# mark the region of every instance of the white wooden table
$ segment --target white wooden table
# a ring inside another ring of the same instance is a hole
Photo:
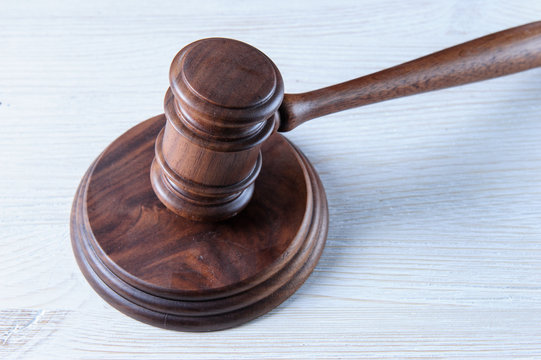
[[[202,334],[169,332],[136,322],[108,306],[87,284],[73,259],[69,237],[69,215],[72,198],[81,176],[100,151],[125,130],[161,111],[170,61],[181,47],[199,38],[218,36],[235,38],[253,44],[275,61],[284,78],[287,93],[309,90],[372,72],[485,34],[540,19],[541,1],[238,1],[161,1],[153,3],[101,0],[75,2],[3,0],[0,9],[0,358],[142,358],[227,358],[231,359],[274,358],[541,358],[541,69],[467,86],[377,104],[312,121],[287,134],[314,163],[326,187],[330,210],[330,230],[324,255],[308,282],[289,300],[265,316],[236,329]]]

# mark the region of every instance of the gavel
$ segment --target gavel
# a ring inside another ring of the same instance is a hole
[[[138,320],[167,329],[194,331],[218,330],[240,325],[273,309],[295,292],[312,272],[323,250],[328,228],[328,211],[324,189],[316,172],[303,153],[279,133],[290,131],[306,121],[336,112],[396,98],[498,77],[541,66],[541,22],[535,22],[482,37],[385,70],[317,90],[298,94],[284,94],[284,82],[276,65],[258,49],[239,41],[222,38],[208,38],[189,44],[175,56],[170,69],[170,87],[166,92],[164,104],[165,113],[139,124],[114,141],[92,164],[82,180],[74,200],[71,219],[71,237],[75,255],[82,272],[96,291],[114,307]]]
[[[231,39],[213,38],[196,41],[180,51],[173,61],[170,71],[170,87],[165,98],[166,127],[156,141],[156,159],[152,167],[152,183],[157,196],[173,212],[193,220],[216,221],[234,216],[246,206],[250,200],[255,180],[263,162],[259,149],[262,143],[277,130],[281,132],[289,131],[306,121],[335,112],[395,98],[464,84],[523,71],[541,65],[541,23],[537,22],[490,35],[369,75],[329,87],[300,94],[285,94],[282,78],[277,68],[268,57],[253,47]]]

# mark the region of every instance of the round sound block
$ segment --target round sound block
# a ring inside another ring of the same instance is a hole
[[[266,313],[281,303],[302,285],[315,266],[322,252],[327,234],[328,214],[325,193],[317,174],[303,154],[279,134],[273,135],[262,147],[263,167],[256,181],[252,200],[240,214],[228,220],[214,223],[192,222],[170,212],[158,199],[152,190],[149,173],[154,154],[155,138],[166,122],[163,114],[135,126],[112,143],[89,168],[78,188],[71,213],[71,235],[74,252],[83,274],[96,291],[115,308],[136,319],[162,328],[189,331],[212,331],[236,326]]]

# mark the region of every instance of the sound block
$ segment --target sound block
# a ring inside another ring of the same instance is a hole
[[[71,216],[71,236],[73,249],[79,266],[89,283],[107,302],[122,312],[140,321],[163,328],[185,331],[211,331],[234,327],[257,317],[275,308],[299,288],[315,267],[324,247],[328,224],[327,202],[320,179],[304,155],[282,136],[275,133],[262,147],[263,165],[250,203],[240,214],[228,220],[214,223],[192,222],[176,215],[165,207],[153,193],[149,173],[154,154],[155,138],[166,122],[163,114],[139,124],[118,138],[94,161],[81,181],[74,200]]]

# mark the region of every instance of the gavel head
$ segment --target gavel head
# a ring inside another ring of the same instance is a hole
[[[219,38],[211,38],[194,42],[180,51],[173,60],[170,71],[170,87],[166,93],[164,106],[167,123],[156,139],[155,156],[150,172],[152,187],[162,203],[175,213],[192,220],[203,221],[218,221],[234,216],[246,206],[252,197],[254,184],[262,164],[260,145],[278,128],[279,122],[278,110],[284,95],[283,81],[277,68],[268,57],[254,47],[235,40]]]

